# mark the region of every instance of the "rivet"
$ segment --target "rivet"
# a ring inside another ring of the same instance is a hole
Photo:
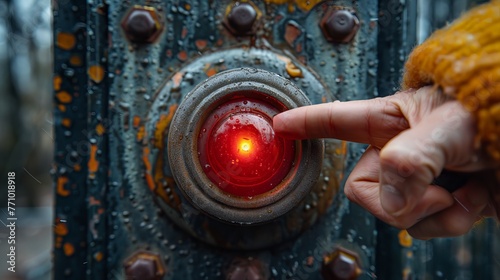
[[[347,43],[351,41],[357,32],[359,28],[359,22],[358,18],[354,14],[347,10],[332,10],[325,15],[320,24],[322,30],[324,35],[327,40],[336,43]]]

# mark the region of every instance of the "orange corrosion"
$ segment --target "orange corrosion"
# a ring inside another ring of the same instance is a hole
[[[72,95],[65,91],[61,91],[57,93],[56,94],[56,98],[57,98],[59,102],[64,103],[70,103],[72,100]]]
[[[82,66],[83,62],[80,56],[76,55],[74,55],[70,57],[69,61],[72,66]]]
[[[412,51],[405,66],[405,73],[403,79],[403,88],[418,88],[428,85],[433,85],[441,90],[446,94],[454,97],[463,104],[465,108],[473,114],[477,121],[476,147],[483,146],[493,159],[500,161],[500,41],[500,1],[495,1],[474,8],[447,27],[437,31],[427,40]]]
[[[66,242],[63,247],[64,254],[67,256],[70,256],[74,254],[75,250],[74,246],[70,243],[68,243]]]
[[[401,230],[398,234],[399,244],[404,247],[408,248],[412,246],[412,240],[413,240],[411,236],[410,236],[406,230]]]
[[[183,50],[184,51],[180,51],[177,56],[178,59],[183,62],[187,60],[188,56],[187,52]]]
[[[105,130],[105,127],[101,124],[100,123],[96,125],[96,131],[97,135],[102,136],[105,132],[106,128]]]
[[[103,67],[100,65],[93,65],[89,67],[87,72],[91,80],[95,82],[95,83],[99,83],[103,80],[105,72]]]
[[[141,120],[141,118],[137,115],[136,114],[133,118],[133,127],[135,128],[139,127]]]
[[[56,41],[56,45],[60,48],[64,50],[70,50],[74,48],[76,44],[76,39],[74,35],[70,33],[63,32],[59,32],[57,35]]]
[[[97,146],[94,144],[90,146],[90,158],[88,162],[88,165],[89,175],[92,179],[95,175],[95,172],[97,172],[99,165],[99,163],[96,159],[97,150]]]
[[[150,151],[148,147],[144,147],[143,150],[143,160],[145,167],[145,176],[146,182],[150,190],[153,191],[155,190],[155,184],[153,178],[151,174],[152,168],[152,166],[149,160],[149,157]]]
[[[136,138],[137,142],[141,142],[144,138],[145,134],[145,128],[146,127],[143,126],[139,127],[139,128],[137,132]]]
[[[57,235],[62,236],[66,236],[68,233],[68,229],[66,223],[62,223],[58,218],[54,227],[54,233]]]
[[[63,118],[61,122],[61,124],[65,127],[69,128],[71,125],[71,119],[67,118]]]
[[[102,261],[102,260],[104,256],[105,255],[101,252],[98,252],[94,254],[94,259],[99,262]]]
[[[59,91],[61,89],[62,79],[61,77],[57,75],[53,79],[53,86],[55,91]]]
[[[161,115],[156,125],[156,128],[154,134],[154,142],[156,147],[158,148],[162,148],[164,144],[164,137],[166,136],[167,132],[167,128],[171,122],[178,105],[174,104],[169,106],[169,113],[165,115],[165,114]]]
[[[207,68],[206,74],[209,78],[210,77],[216,74],[217,72],[217,70],[215,68],[211,67],[208,69]]]
[[[289,6],[288,8],[290,12],[293,12],[293,6],[294,4],[302,10],[307,11],[311,10],[315,5],[319,3],[324,0],[266,0],[264,1],[268,4],[278,4],[276,5],[288,4]]]
[[[67,196],[70,194],[70,191],[66,189],[65,188],[66,183],[68,182],[68,178],[64,176],[60,176],[57,180],[57,184],[56,191],[58,195],[66,197]]]
[[[195,41],[195,46],[196,46],[199,51],[200,49],[200,51],[205,49],[207,45],[207,40],[199,39]]]

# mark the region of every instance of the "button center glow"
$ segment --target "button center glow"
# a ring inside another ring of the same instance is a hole
[[[275,107],[263,101],[246,98],[242,98],[229,101],[215,109],[205,122],[199,136],[198,143],[199,160],[207,177],[220,189],[231,194],[241,196],[251,196],[261,194],[274,188],[284,179],[290,170],[293,163],[295,151],[294,142],[276,136],[272,127],[272,116],[280,112]]]

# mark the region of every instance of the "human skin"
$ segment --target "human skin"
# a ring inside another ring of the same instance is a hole
[[[367,100],[328,103],[302,107],[290,110],[277,115],[273,119],[274,130],[280,136],[291,139],[330,138],[369,144],[369,146],[349,176],[344,187],[344,192],[349,199],[370,211],[376,217],[397,228],[406,229],[414,238],[425,239],[437,237],[462,235],[469,231],[478,220],[490,216],[497,217],[500,212],[500,187],[495,179],[494,170],[499,166],[482,153],[475,140],[476,131],[474,118],[459,102],[448,97],[432,87],[424,87],[418,90],[408,90],[386,97]],[[445,169],[466,172],[471,174],[465,185],[452,193],[438,186],[429,184]]]

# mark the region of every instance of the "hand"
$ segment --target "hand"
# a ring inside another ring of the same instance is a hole
[[[274,117],[274,129],[277,134],[287,138],[299,139],[312,138],[335,138],[350,141],[371,144],[368,148],[351,173],[344,188],[346,197],[365,208],[378,218],[396,227],[407,230],[414,237],[422,239],[437,237],[462,235],[469,231],[477,221],[486,216],[497,216],[500,211],[500,188],[494,177],[493,164],[475,148],[475,122],[473,118],[458,101],[452,100],[431,87],[425,87],[416,91],[412,90],[397,93],[391,96],[367,100],[329,103],[302,107],[284,112]],[[471,177],[464,186],[452,193],[438,186],[429,184],[444,168],[457,171],[471,172]]]

